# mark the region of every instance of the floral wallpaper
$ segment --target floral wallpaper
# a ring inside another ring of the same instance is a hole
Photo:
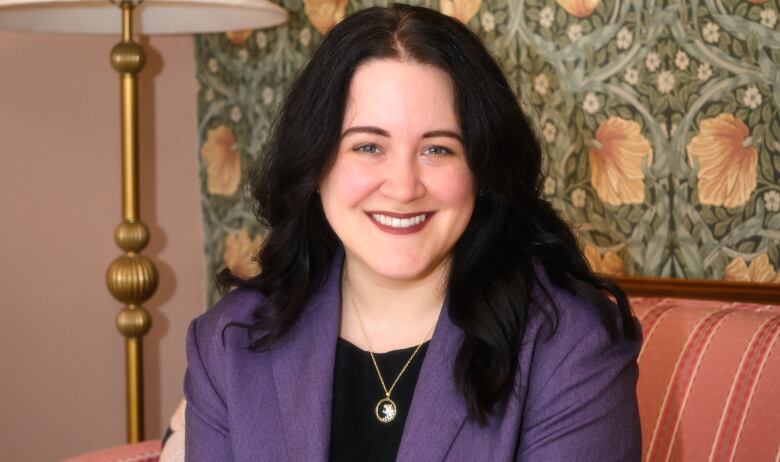
[[[529,112],[547,149],[545,196],[574,226],[593,268],[604,273],[780,283],[780,27],[776,0],[422,0],[409,2],[435,8],[458,19],[480,35],[502,65],[524,108]],[[387,2],[375,0],[279,0],[290,13],[289,23],[272,29],[196,36],[201,179],[208,274],[227,266],[245,277],[260,270],[250,257],[261,244],[264,231],[254,222],[245,189],[246,169],[264,142],[274,113],[293,76],[311,54],[324,32],[348,13]],[[208,302],[218,298],[212,285]]]

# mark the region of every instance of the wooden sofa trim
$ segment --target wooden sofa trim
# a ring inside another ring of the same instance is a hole
[[[615,277],[614,280],[631,296],[684,298],[761,303],[770,303],[775,304],[780,303],[780,284],[754,283],[689,279],[682,279],[647,277]]]

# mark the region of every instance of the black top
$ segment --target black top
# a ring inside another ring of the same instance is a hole
[[[330,449],[330,462],[369,461],[374,462],[395,461],[416,383],[429,342],[425,342],[400,378],[390,396],[396,406],[397,414],[391,422],[381,423],[375,415],[376,404],[386,396],[368,352],[339,337],[337,342],[334,375]],[[417,347],[411,347],[382,353],[374,354],[388,389]]]

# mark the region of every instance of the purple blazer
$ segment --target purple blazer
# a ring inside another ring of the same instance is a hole
[[[530,309],[515,378],[515,392],[483,427],[467,419],[466,403],[453,382],[453,364],[463,335],[450,319],[445,301],[419,375],[396,460],[403,462],[466,461],[639,461],[641,457],[641,438],[635,388],[638,372],[636,360],[640,346],[640,341],[612,341],[593,307],[552,285],[540,274],[558,309],[558,325],[553,334],[551,322],[540,309]],[[222,345],[222,329],[231,321],[252,323],[252,311],[265,303],[261,294],[247,289],[236,290],[191,323],[187,341],[188,366],[184,384],[186,400],[186,460],[215,462],[240,461],[326,461],[329,454],[333,373],[340,314],[342,252],[334,261],[323,288],[312,296],[293,329],[274,349],[259,354],[247,350],[247,332],[240,328],[227,328]]]

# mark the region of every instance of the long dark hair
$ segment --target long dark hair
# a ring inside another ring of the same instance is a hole
[[[613,283],[592,273],[569,227],[540,195],[542,178],[542,150],[539,142],[504,75],[476,35],[456,20],[431,9],[395,4],[387,8],[372,7],[349,16],[330,31],[292,85],[278,115],[268,141],[250,174],[251,191],[256,201],[255,215],[270,230],[257,257],[263,272],[250,280],[240,280],[224,269],[217,278],[224,285],[250,286],[262,292],[269,304],[254,311],[255,324],[245,325],[252,335],[251,350],[263,351],[289,331],[312,293],[320,289],[331,261],[341,244],[326,219],[317,190],[332,164],[338,145],[350,81],[359,66],[370,59],[408,60],[437,66],[449,74],[454,84],[456,112],[459,118],[468,162],[479,192],[471,220],[453,250],[448,288],[450,318],[466,335],[457,356],[454,377],[467,403],[470,418],[483,423],[495,404],[509,393],[531,301],[531,288],[541,286],[533,262],[542,267],[550,282],[582,297],[598,308],[611,335],[633,338],[638,335],[625,294]]]

